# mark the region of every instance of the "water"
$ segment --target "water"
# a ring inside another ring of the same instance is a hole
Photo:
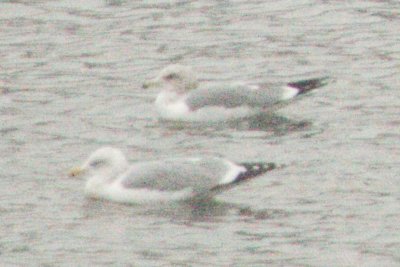
[[[2,266],[91,266],[202,266],[400,266],[400,206],[399,201],[400,121],[399,117],[400,83],[400,5],[398,1],[277,1],[159,1],[143,3],[121,0],[72,2],[68,1],[14,1],[0,2],[0,170],[0,262]],[[286,167],[220,195],[217,200],[202,207],[179,205],[160,207],[129,206],[85,199],[82,190],[85,181],[67,178],[68,168],[79,164],[91,151],[103,145],[111,145],[122,148],[131,161],[181,155],[216,154],[238,161],[273,161]],[[141,90],[141,83],[169,63],[183,63],[195,67],[202,81],[213,83],[233,81],[280,82],[328,75],[336,80],[320,90],[280,110],[275,125],[245,123],[218,127],[174,125],[158,121],[152,103],[157,92]]]

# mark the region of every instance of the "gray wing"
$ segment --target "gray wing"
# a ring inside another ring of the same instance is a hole
[[[209,190],[219,184],[221,180],[229,169],[229,163],[225,160],[218,158],[204,158],[195,160],[189,159],[168,160],[160,161],[155,161],[143,163],[138,163],[132,166],[128,173],[125,174],[122,181],[123,186],[129,188],[144,188],[165,191],[175,191],[182,190],[186,188],[190,188],[196,192],[202,192],[206,190]]]
[[[242,85],[243,86],[223,87],[225,88],[218,87],[202,88],[190,91],[185,101],[191,110],[196,110],[203,107],[210,106],[219,106],[228,108],[232,108],[245,105],[253,107],[260,107],[264,108],[269,107],[281,101],[282,99],[282,91],[279,87],[272,89],[263,85],[258,89],[254,89],[248,86]]]

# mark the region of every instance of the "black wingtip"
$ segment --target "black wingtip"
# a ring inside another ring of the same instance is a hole
[[[279,167],[274,163],[270,162],[266,163],[264,162],[262,163],[242,163],[238,165],[240,165],[246,169],[246,170],[239,174],[234,181],[228,184],[222,184],[218,185],[211,189],[211,191],[215,192],[219,192],[233,187],[237,185],[238,184],[265,173],[275,169]]]
[[[303,94],[308,92],[314,89],[319,88],[324,86],[329,83],[330,78],[328,77],[322,77],[320,78],[316,78],[312,79],[302,80],[294,82],[288,83],[288,86],[293,87],[297,89],[299,89],[299,94]]]
[[[275,169],[277,168],[277,164],[270,162],[266,163],[241,163],[240,165],[246,168],[246,171],[240,173],[233,183],[239,183],[246,180],[250,179],[265,173]]]

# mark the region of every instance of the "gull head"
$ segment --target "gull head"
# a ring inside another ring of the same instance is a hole
[[[128,164],[126,159],[122,152],[118,149],[110,147],[103,147],[98,149],[89,156],[82,166],[76,167],[70,171],[69,176],[73,177],[78,176],[85,174],[104,177],[114,178],[125,171],[127,168]]]
[[[194,72],[191,67],[177,64],[173,64],[175,65],[170,65],[165,68],[153,79],[147,81],[143,83],[143,88],[160,87],[164,89],[176,91],[182,93],[197,88],[198,84],[198,80]]]

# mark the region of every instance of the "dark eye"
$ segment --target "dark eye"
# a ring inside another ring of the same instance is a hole
[[[167,80],[178,79],[179,77],[176,73],[172,73],[165,76],[166,81]]]
[[[101,166],[105,164],[105,161],[101,160],[95,160],[91,162],[90,165],[90,166],[95,168]]]

